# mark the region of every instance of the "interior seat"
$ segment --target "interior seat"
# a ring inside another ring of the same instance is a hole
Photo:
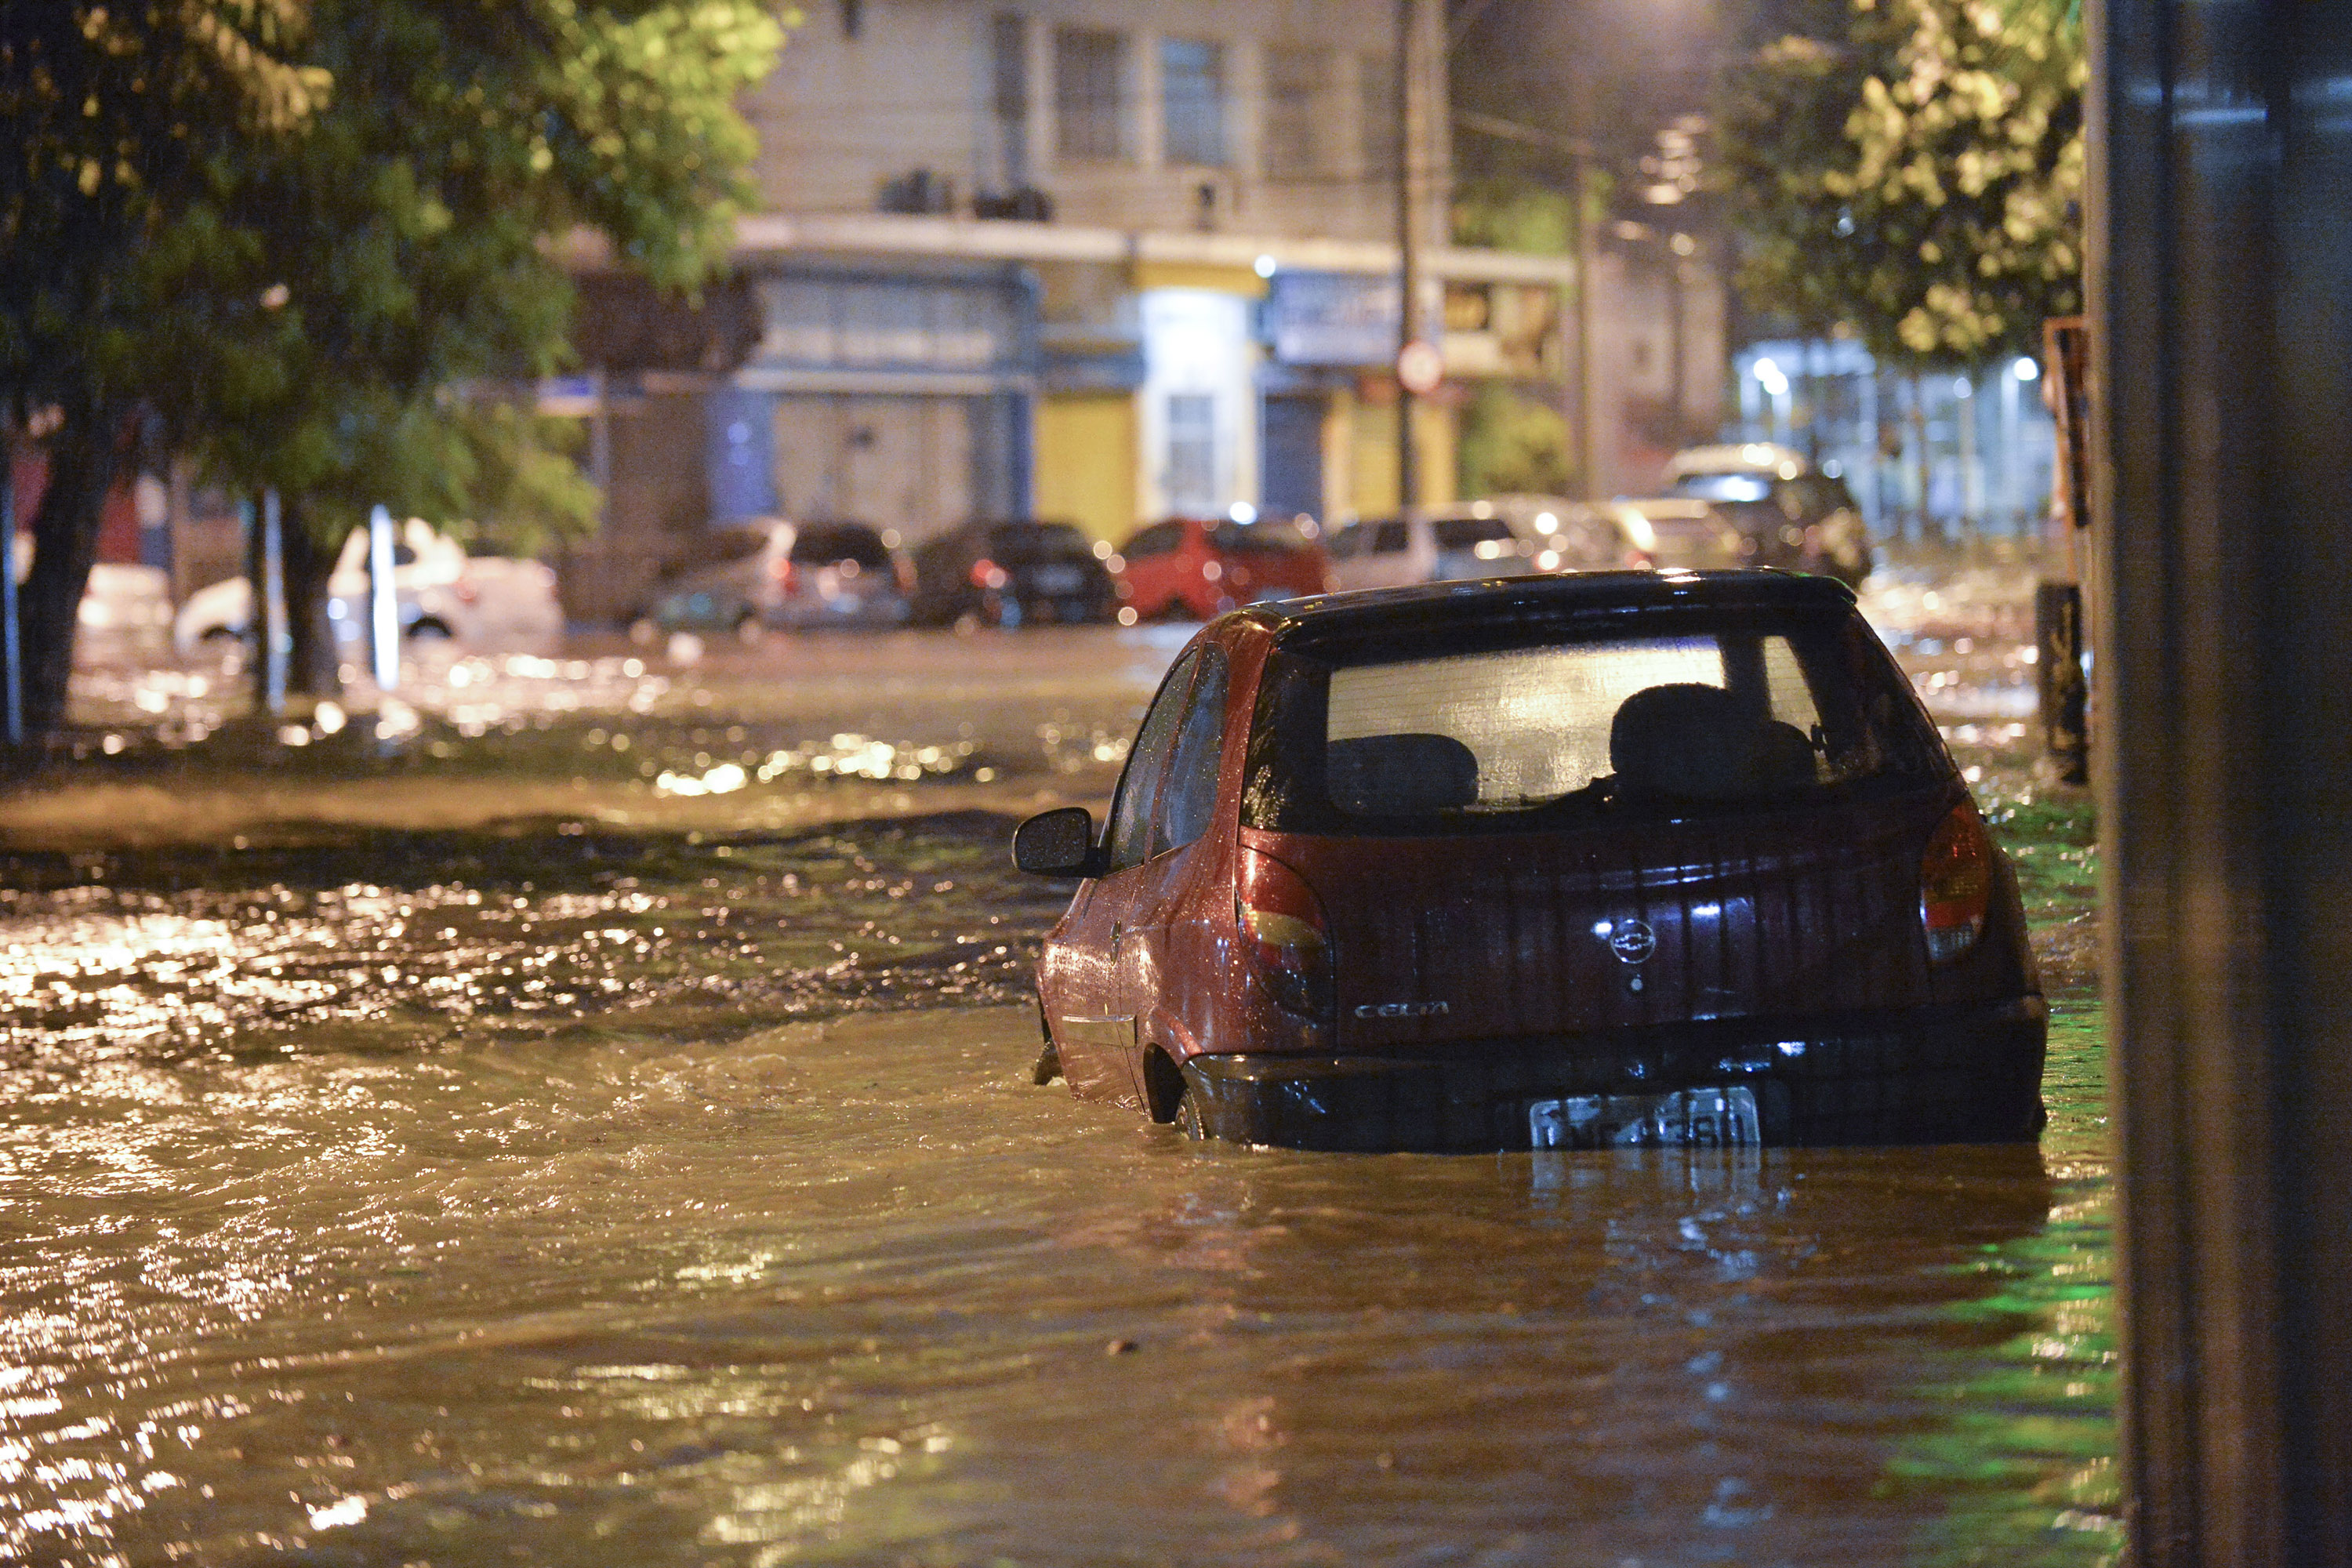
[[[1465,808],[1478,799],[1478,769],[1475,754],[1458,739],[1436,733],[1405,732],[1331,742],[1326,751],[1326,783],[1332,802],[1345,811],[1359,816],[1405,816]]]
[[[1636,692],[1622,702],[1611,722],[1610,756],[1621,795],[1727,802],[1788,793],[1816,783],[1813,747],[1794,726],[1761,716],[1726,689],[1702,683],[1689,682],[1654,686]]]

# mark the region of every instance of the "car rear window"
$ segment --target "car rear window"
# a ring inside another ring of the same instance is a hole
[[[1853,509],[1854,502],[1842,478],[1812,473],[1787,481],[1780,487],[1781,492],[1796,508],[1801,516],[1818,518],[1843,509]]]
[[[1695,473],[1685,477],[1672,485],[1672,493],[1704,500],[1737,502],[1762,501],[1769,498],[1772,479],[1768,475],[1758,472]]]
[[[1310,548],[1308,542],[1297,527],[1286,521],[1264,520],[1249,524],[1228,522],[1216,525],[1212,541],[1219,551],[1234,553],[1276,553],[1302,552]]]
[[[793,561],[806,563],[853,560],[868,568],[887,565],[889,555],[878,534],[866,525],[854,523],[803,524],[795,536],[790,554]]]
[[[1041,562],[1094,558],[1089,539],[1076,528],[1066,523],[1000,527],[990,530],[986,541],[987,554],[1003,565],[1027,564]]]
[[[1514,536],[1508,523],[1499,518],[1444,518],[1434,520],[1432,526],[1435,545],[1439,550],[1451,552],[1474,549],[1480,542],[1511,540]]]
[[[1950,763],[1899,672],[1866,628],[1851,614],[1740,610],[1647,615],[1641,633],[1567,623],[1414,633],[1277,648],[1260,689],[1244,807],[1244,825],[1277,831],[1336,834],[1430,833],[1529,830],[1616,811],[1681,815],[1802,798],[1893,780],[1899,787],[1947,775]]]

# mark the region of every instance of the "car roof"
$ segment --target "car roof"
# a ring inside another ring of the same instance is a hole
[[[1667,477],[1671,481],[1703,474],[1754,473],[1790,478],[1812,471],[1813,465],[1804,453],[1785,445],[1767,441],[1693,447],[1678,452],[1668,461]]]
[[[1833,578],[1768,569],[1721,570],[1596,572],[1438,583],[1331,594],[1262,604],[1236,613],[1241,618],[1263,626],[1279,639],[1423,626],[1508,616],[1612,615],[1688,607],[1795,608],[1852,606],[1853,591]]]

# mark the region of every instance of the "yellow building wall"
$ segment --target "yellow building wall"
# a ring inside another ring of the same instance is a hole
[[[1039,401],[1035,434],[1035,510],[1040,519],[1074,522],[1095,537],[1121,544],[1136,529],[1139,461],[1136,410],[1131,394],[1055,394]]]
[[[1393,402],[1375,404],[1345,395],[1334,400],[1334,420],[1344,419],[1348,464],[1346,510],[1362,517],[1394,511],[1398,504],[1397,416]],[[1426,506],[1442,505],[1456,499],[1457,416],[1454,410],[1426,398],[1415,402],[1413,425],[1419,464],[1417,503]]]

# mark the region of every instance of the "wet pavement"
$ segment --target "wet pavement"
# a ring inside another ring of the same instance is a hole
[[[1025,974],[1058,895],[1005,867],[1004,837],[1021,812],[1108,793],[1134,718],[1182,632],[782,639],[752,648],[583,642],[489,658],[426,649],[398,697],[265,725],[245,716],[232,671],[126,664],[86,670],[77,692],[82,761],[0,811],[0,1561],[38,1563],[2098,1563],[2114,1557],[2106,1159],[2085,804],[2035,782],[2014,689],[2032,677],[1999,594],[1979,592],[1936,619],[1896,603],[1888,626],[2019,861],[2055,1000],[2048,1131],[2039,1150],[1772,1151],[1751,1156],[1354,1157],[1198,1146],[1027,1080],[1037,1037]]]

